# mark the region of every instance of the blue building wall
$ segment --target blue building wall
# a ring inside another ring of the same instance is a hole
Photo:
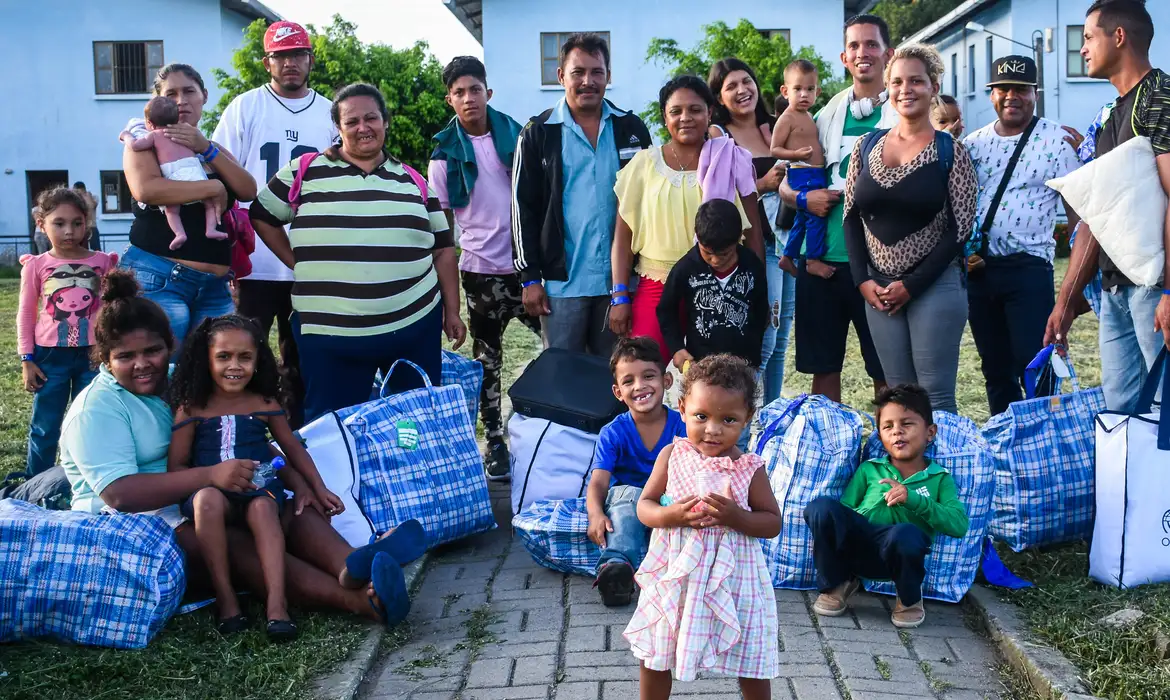
[[[544,111],[564,95],[560,85],[541,86],[541,32],[610,31],[612,80],[606,96],[620,108],[640,111],[657,98],[658,91],[668,76],[665,69],[644,59],[651,38],[673,38],[686,49],[698,42],[702,25],[721,20],[732,26],[745,17],[759,29],[789,29],[794,47],[810,45],[824,58],[836,66],[838,76],[844,73],[838,58],[842,48],[843,0],[818,0],[815,4],[798,0],[760,0],[727,4],[705,0],[590,0],[585,11],[580,4],[552,3],[541,0],[485,0],[483,7],[483,47],[489,82],[494,92],[493,105],[522,122]]]
[[[962,109],[968,133],[995,120],[996,116],[990,102],[990,90],[984,87],[988,80],[987,40],[992,39],[993,58],[1010,54],[1033,55],[1028,49],[982,32],[972,32],[963,28],[969,20],[985,26],[988,30],[1031,46],[1033,30],[1049,28],[1053,31],[1052,52],[1044,55],[1045,117],[1076,128],[1083,133],[1102,106],[1118,96],[1109,82],[1068,76],[1066,56],[1069,47],[1067,27],[1084,25],[1086,12],[1092,0],[1001,0],[985,7],[972,17],[959,19],[950,26],[922,39],[924,43],[934,43],[942,55],[949,73],[944,77],[943,92],[956,95]],[[1154,67],[1170,69],[1170,42],[1165,41],[1163,34],[1170,31],[1170,2],[1149,2],[1147,6],[1154,20],[1156,37],[1150,53]],[[958,93],[952,92],[951,57],[958,57]],[[973,88],[969,84],[969,50],[973,45],[975,54],[975,80]]]
[[[146,96],[97,96],[95,92],[93,41],[163,41],[164,62],[190,62],[202,75],[210,92],[209,103],[214,106],[221,92],[213,84],[211,68],[230,68],[231,53],[242,41],[242,30],[252,20],[231,10],[222,9],[219,0],[105,0],[90,2],[75,0],[41,0],[37,2],[0,2],[0,19],[4,40],[0,42],[0,63],[7,67],[0,78],[0,90],[10,101],[0,115],[0,236],[28,235],[30,224],[26,170],[67,170],[69,184],[81,179],[96,196],[102,170],[121,170],[122,147],[116,136],[131,116],[141,116]],[[120,245],[129,229],[131,215],[101,215],[99,203],[98,224],[107,250]]]

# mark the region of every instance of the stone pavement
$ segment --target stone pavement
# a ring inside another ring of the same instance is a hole
[[[606,609],[587,578],[563,575],[536,565],[518,540],[510,537],[507,485],[493,485],[491,490],[500,528],[434,553],[412,608],[410,637],[403,647],[381,657],[362,686],[360,697],[369,700],[408,698],[415,700],[611,700],[638,698],[638,666],[621,634],[634,608]],[[772,698],[787,700],[999,699],[1003,689],[995,668],[1000,662],[990,642],[966,626],[959,606],[927,603],[928,617],[924,628],[901,634],[888,622],[892,599],[862,594],[854,598],[852,615],[839,618],[819,618],[812,613],[813,592],[776,590],[780,626],[781,676],[772,682]],[[739,696],[735,680],[722,678],[674,684],[674,695],[696,700]]]

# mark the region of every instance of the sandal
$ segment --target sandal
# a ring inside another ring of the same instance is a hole
[[[282,620],[268,619],[265,631],[270,642],[277,643],[283,643],[290,642],[296,639],[298,635],[298,630],[295,624],[290,620]]]
[[[219,619],[217,623],[217,629],[219,634],[226,637],[246,630],[250,626],[250,621],[243,613],[226,618]]]
[[[387,535],[353,551],[346,559],[344,576],[354,581],[370,581],[373,561],[377,554],[384,553],[392,557],[399,566],[405,566],[420,557],[426,550],[426,534],[421,524],[416,519],[409,519],[400,524]]]
[[[372,597],[367,597],[371,607],[387,628],[391,628],[406,618],[410,609],[410,601],[402,569],[392,557],[385,553],[379,553],[374,556],[372,568],[372,581],[375,593],[380,604]]]

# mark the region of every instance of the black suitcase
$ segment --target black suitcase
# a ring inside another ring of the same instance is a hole
[[[626,410],[626,406],[615,398],[612,391],[613,379],[609,369],[608,359],[556,348],[548,348],[530,363],[508,391],[514,411],[528,417],[542,419],[595,434],[605,425]]]

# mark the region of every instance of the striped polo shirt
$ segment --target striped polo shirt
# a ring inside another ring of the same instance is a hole
[[[288,233],[295,260],[292,306],[298,312],[302,333],[341,336],[372,336],[400,330],[423,318],[441,302],[437,275],[432,262],[433,251],[455,245],[439,201],[432,195],[424,204],[421,192],[399,162],[389,158],[371,173],[327,153],[316,158],[305,174],[295,218],[288,201],[298,161],[292,161],[280,169],[251,205],[250,216],[275,226],[289,224]]]

